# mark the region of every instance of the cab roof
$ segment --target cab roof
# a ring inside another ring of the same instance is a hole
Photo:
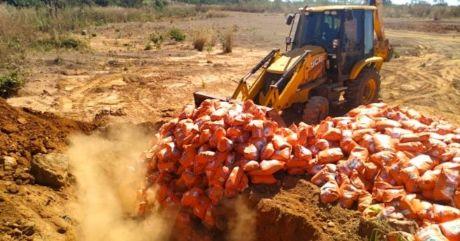
[[[300,8],[299,10],[303,12],[321,12],[325,11],[342,10],[377,10],[377,8],[376,6],[366,5],[330,5],[326,6],[315,6]]]

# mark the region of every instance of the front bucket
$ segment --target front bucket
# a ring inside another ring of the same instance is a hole
[[[199,92],[194,92],[193,97],[194,95],[194,100],[196,108],[197,107],[199,107],[204,100],[209,99],[216,99],[224,101],[227,101],[223,98],[222,98],[206,94],[207,93]]]

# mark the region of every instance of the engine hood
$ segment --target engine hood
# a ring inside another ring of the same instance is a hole
[[[305,51],[310,50],[311,54],[315,55],[320,53],[324,53],[325,51],[322,47],[310,45],[306,45],[306,46],[289,51],[282,54],[282,56],[275,60],[267,69],[268,72],[278,74],[282,74],[291,67],[291,65],[295,63],[296,61]]]

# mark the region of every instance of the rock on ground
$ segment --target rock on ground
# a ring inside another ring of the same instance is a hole
[[[31,166],[31,173],[35,178],[35,182],[38,184],[58,189],[62,187],[66,184],[68,176],[68,159],[65,155],[57,153],[52,153],[48,154],[39,154],[35,155],[32,161]]]

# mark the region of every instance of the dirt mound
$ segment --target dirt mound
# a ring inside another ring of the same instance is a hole
[[[81,122],[59,117],[53,114],[37,112],[30,109],[21,109],[10,106],[5,100],[0,98],[0,155],[3,163],[7,158],[12,168],[1,172],[0,179],[7,180],[14,180],[13,175],[16,169],[30,169],[30,164],[34,155],[41,153],[48,153],[57,151],[61,151],[67,147],[67,137],[70,133],[77,132],[89,133],[96,127],[92,124]]]
[[[274,186],[260,185],[255,185],[240,196],[247,203],[248,209],[244,211],[247,219],[236,217],[235,209],[241,208],[242,203],[237,203],[233,200],[226,200],[220,210],[219,220],[226,224],[237,222],[242,223],[238,230],[230,224],[223,232],[215,229],[211,230],[206,229],[198,219],[185,222],[181,218],[173,229],[171,240],[178,241],[201,240],[246,240],[275,241],[302,240],[306,241],[313,240],[323,241],[336,240],[346,240],[353,241],[366,239],[359,235],[360,213],[356,211],[344,209],[337,205],[322,204],[319,200],[319,188],[302,178],[290,176],[284,176],[281,185]],[[236,235],[241,239],[235,239]]]
[[[364,240],[364,238],[358,235],[359,228],[360,214],[356,211],[343,209],[337,205],[329,205],[321,204],[319,200],[319,188],[306,180],[294,177],[286,176],[283,181],[281,189],[262,190],[265,187],[254,187],[249,198],[257,203],[257,224],[256,226],[257,240],[316,240],[320,241],[327,240]]]

